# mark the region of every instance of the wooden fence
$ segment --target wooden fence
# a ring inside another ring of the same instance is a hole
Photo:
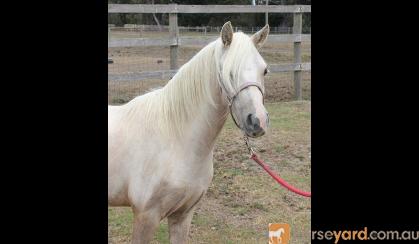
[[[108,47],[158,46],[170,46],[170,70],[169,70],[129,73],[125,74],[109,74],[108,80],[139,80],[153,78],[166,78],[175,74],[178,68],[178,49],[179,45],[205,45],[215,40],[217,37],[212,36],[194,37],[181,37],[179,33],[178,18],[177,13],[276,13],[293,13],[293,34],[273,35],[269,35],[267,42],[294,42],[294,63],[290,64],[280,64],[270,65],[270,71],[274,73],[278,72],[293,71],[295,94],[297,100],[302,100],[302,94],[301,82],[302,78],[302,71],[311,70],[311,63],[302,63],[301,54],[301,41],[310,41],[312,35],[308,34],[302,34],[302,14],[311,12],[311,5],[259,5],[255,6],[249,5],[189,5],[167,4],[108,4],[108,13],[169,13],[169,38],[145,38],[109,40]]]
[[[149,31],[169,31],[169,25],[147,25],[129,24],[125,24],[122,26],[118,26],[118,27],[114,24],[108,24],[108,28],[112,31],[127,32],[134,32],[139,33]],[[208,33],[215,33],[219,34],[222,26],[179,26],[179,31],[190,32],[199,32],[204,33],[205,36]],[[292,27],[276,26],[270,26],[270,34],[276,34],[274,33],[284,34],[288,34],[292,33]],[[256,27],[254,26],[250,27],[244,26],[236,26],[235,24],[234,29],[236,33],[239,30],[246,33],[253,33],[263,28],[263,26]],[[306,29],[310,32],[312,30],[309,28]]]

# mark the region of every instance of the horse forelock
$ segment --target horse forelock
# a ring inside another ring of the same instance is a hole
[[[223,64],[219,64],[220,60],[218,58],[216,61],[219,68],[220,76],[221,81],[230,94],[236,94],[237,89],[240,85],[239,75],[242,71],[242,67],[248,56],[257,51],[257,50],[249,36],[241,32],[236,32],[233,37],[232,42],[228,48],[228,50],[225,55]],[[222,49],[218,49],[217,52],[222,52]]]

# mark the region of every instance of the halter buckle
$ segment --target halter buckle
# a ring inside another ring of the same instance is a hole
[[[253,148],[250,144],[250,142],[248,136],[244,135],[244,138],[245,144],[249,152],[251,158],[255,153],[255,150]]]

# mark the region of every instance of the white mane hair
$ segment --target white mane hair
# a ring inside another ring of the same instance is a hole
[[[136,98],[127,104],[132,104],[128,112],[133,124],[138,122],[135,114],[141,113],[141,125],[150,128],[154,128],[161,133],[168,136],[177,135],[183,130],[188,121],[196,116],[200,109],[201,104],[206,103],[215,108],[216,104],[212,91],[214,85],[219,89],[219,82],[223,82],[226,89],[231,95],[239,85],[238,76],[241,70],[241,66],[246,56],[250,55],[252,50],[256,49],[250,37],[243,33],[238,32],[233,35],[232,41],[224,57],[224,61],[221,67],[220,59],[223,54],[223,45],[220,38],[206,46],[200,51],[189,61],[180,68],[176,74],[163,88],[155,90],[144,95]],[[207,123],[209,118],[206,118]]]

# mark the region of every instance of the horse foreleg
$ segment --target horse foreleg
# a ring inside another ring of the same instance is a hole
[[[188,239],[188,235],[193,215],[194,211],[194,207],[186,212],[180,214],[178,213],[172,214],[172,215],[168,217],[169,230],[170,242],[172,244],[186,244]]]
[[[205,193],[205,191],[203,191],[197,200],[193,204],[188,206],[186,209],[182,208],[168,216],[169,233],[170,239],[170,244],[186,244],[188,239],[188,235],[193,215],[195,208],[197,204],[201,199]]]
[[[135,210],[134,213],[134,222],[132,239],[132,243],[135,244],[147,244],[151,242],[154,236],[155,231],[159,225],[160,220],[160,216],[157,214],[151,211],[143,213],[135,213]]]

